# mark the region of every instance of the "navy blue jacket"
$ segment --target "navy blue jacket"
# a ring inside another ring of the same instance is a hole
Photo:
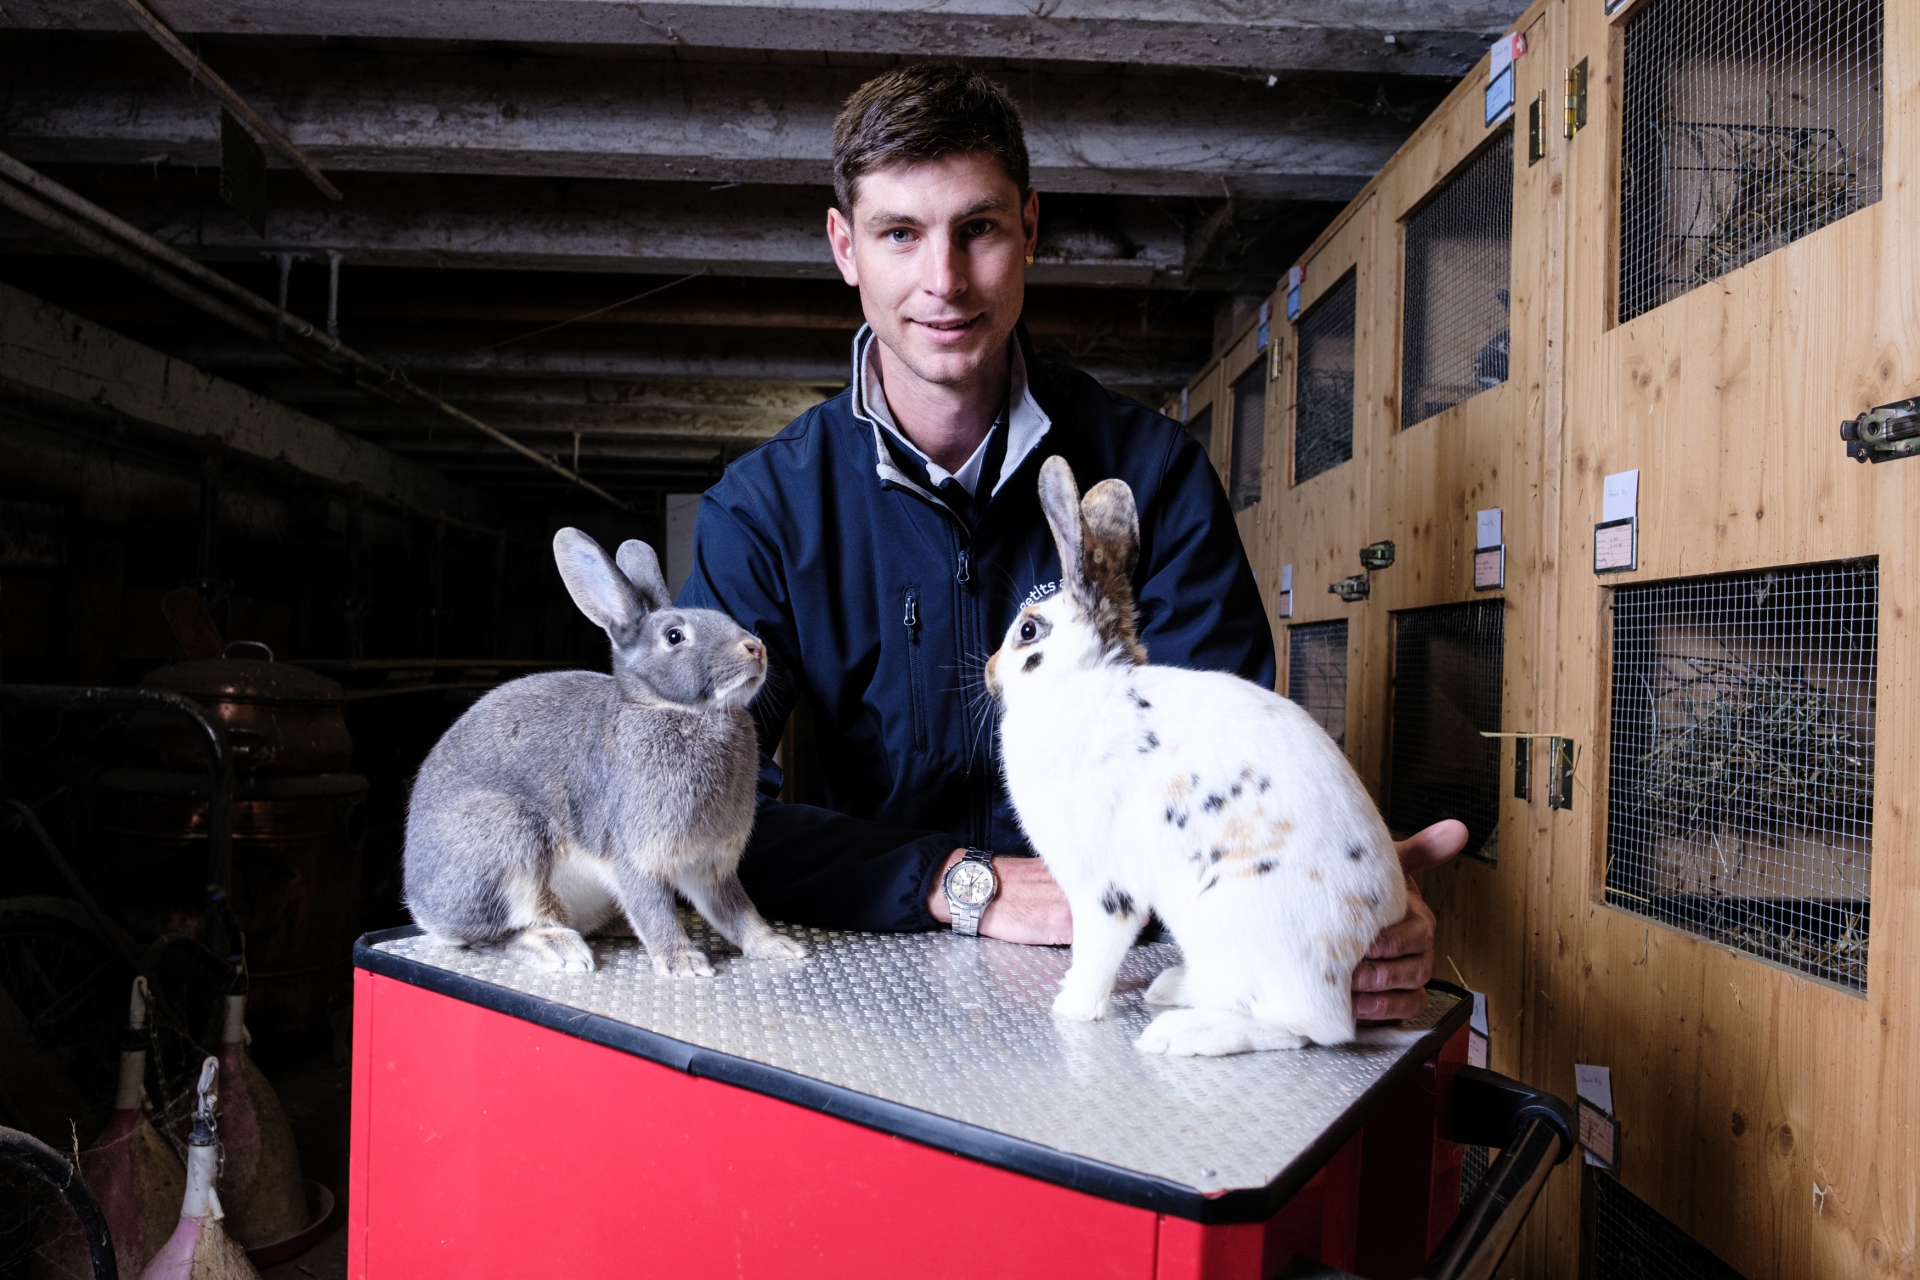
[[[1152,663],[1231,671],[1271,688],[1275,672],[1272,634],[1222,487],[1203,449],[1180,425],[1064,366],[1036,361],[1021,329],[1029,390],[1052,425],[977,511],[963,497],[952,505],[916,481],[870,420],[859,416],[853,388],[807,411],[767,443],[730,465],[698,509],[694,566],[679,603],[724,611],[768,643],[773,671],[752,707],[760,735],[762,802],[740,875],[753,900],[769,918],[831,927],[902,931],[936,926],[925,905],[940,865],[956,846],[977,846],[1008,854],[1031,853],[999,776],[993,709],[981,683],[981,669],[1021,607],[1051,590],[1060,578],[1059,556],[1037,500],[1037,473],[1047,455],[1064,455],[1083,489],[1115,476],[1131,485],[1142,519],[1136,586],[1142,639]],[[771,755],[801,697],[810,702],[826,808],[777,802],[782,776]]]

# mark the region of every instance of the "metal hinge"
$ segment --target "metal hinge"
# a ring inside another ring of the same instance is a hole
[[[1588,123],[1588,59],[1583,58],[1578,64],[1568,70],[1566,80],[1565,137],[1570,140]]]
[[[1360,550],[1359,557],[1362,568],[1370,572],[1385,569],[1392,566],[1395,560],[1395,544],[1389,539],[1370,544]]]
[[[1345,602],[1352,603],[1368,599],[1370,595],[1370,579],[1365,573],[1352,575],[1329,585],[1329,592],[1337,595]]]

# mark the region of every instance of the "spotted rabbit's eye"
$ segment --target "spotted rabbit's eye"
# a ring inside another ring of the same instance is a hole
[[[686,638],[685,633],[677,627],[669,627],[664,634],[665,641],[671,646],[677,646],[683,643]]]
[[[1023,622],[1019,631],[1019,639],[1025,643],[1030,643],[1038,637],[1038,628],[1034,620],[1028,619]]]

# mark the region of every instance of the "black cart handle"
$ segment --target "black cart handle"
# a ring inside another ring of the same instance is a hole
[[[0,1162],[18,1167],[46,1184],[67,1201],[80,1225],[87,1245],[94,1280],[118,1280],[117,1263],[105,1216],[79,1174],[56,1150],[32,1135],[0,1126]]]
[[[1484,1175],[1470,1200],[1419,1274],[1421,1280],[1491,1280],[1554,1167],[1564,1161],[1576,1147],[1571,1112],[1562,1099],[1497,1073],[1464,1065],[1453,1074],[1449,1138],[1460,1144],[1499,1147],[1501,1154]],[[1275,1280],[1358,1280],[1345,1272],[1298,1258]]]
[[[1491,1280],[1554,1167],[1564,1161],[1576,1147],[1571,1111],[1560,1098],[1484,1068],[1459,1067],[1452,1081],[1451,1137],[1454,1142],[1500,1148],[1500,1153],[1420,1274],[1421,1280]]]

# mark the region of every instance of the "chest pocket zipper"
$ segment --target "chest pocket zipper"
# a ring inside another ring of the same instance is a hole
[[[927,751],[927,699],[925,665],[925,646],[919,614],[919,594],[917,586],[907,586],[904,591],[903,623],[906,633],[909,673],[911,722],[915,749],[920,752]]]

